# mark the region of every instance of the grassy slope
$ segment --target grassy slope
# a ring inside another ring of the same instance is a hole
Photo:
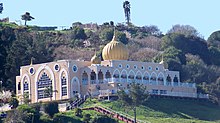
[[[220,107],[209,102],[203,101],[193,100],[173,99],[159,99],[151,98],[143,105],[137,108],[137,117],[138,119],[155,123],[165,122],[163,123],[174,123],[178,122],[189,123],[195,122],[196,123],[205,122],[203,123],[210,122],[220,122]],[[114,110],[129,113],[127,114],[133,115],[133,114],[132,110],[127,107],[123,107],[120,102],[116,101],[112,102],[102,102],[101,104],[109,107],[113,109]]]

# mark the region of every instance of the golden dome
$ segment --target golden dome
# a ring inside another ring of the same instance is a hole
[[[96,55],[96,51],[95,54],[91,59],[92,64],[101,64],[101,59]]]
[[[128,48],[122,43],[118,41],[116,41],[116,37],[114,34],[112,41],[107,44],[103,49],[102,52],[102,56],[104,60],[127,60],[128,58]]]

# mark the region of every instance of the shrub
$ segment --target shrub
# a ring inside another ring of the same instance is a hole
[[[109,117],[105,115],[96,115],[92,121],[92,123],[117,123],[117,121],[116,120]]]
[[[33,120],[34,123],[38,123],[40,118],[40,114],[39,109],[34,106],[30,106],[25,104],[26,105],[22,105],[18,106],[18,108],[17,109],[22,112],[26,112],[27,113],[24,117],[24,121],[27,123],[32,123]]]
[[[75,110],[75,116],[82,117],[82,110],[79,108],[75,108],[74,112]]]
[[[39,123],[53,123],[52,119],[51,119],[46,115],[42,115],[40,118],[40,119]]]
[[[19,101],[14,97],[12,97],[9,101],[9,105],[10,105],[12,109],[14,109],[18,107]]]
[[[85,123],[89,123],[89,122],[91,119],[91,115],[90,114],[86,114],[84,115],[83,116],[83,120]]]
[[[51,117],[53,117],[53,115],[59,112],[58,107],[58,103],[56,102],[48,102],[50,103],[45,103],[44,105],[44,109],[45,113],[46,113]]]
[[[66,116],[67,115],[60,113],[58,113],[54,115],[53,120],[54,123],[81,123],[81,121],[77,119],[74,119],[74,117]]]

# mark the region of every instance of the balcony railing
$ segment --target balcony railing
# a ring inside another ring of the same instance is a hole
[[[91,84],[99,84],[111,82],[119,82],[126,83],[126,82],[130,83],[134,82],[146,84],[151,85],[159,85],[168,86],[181,87],[196,88],[196,84],[194,83],[177,82],[166,82],[165,80],[165,82],[153,80],[136,79],[128,78],[116,78],[112,77],[114,78],[109,78],[102,80],[90,80]],[[84,80],[83,83],[86,83]]]

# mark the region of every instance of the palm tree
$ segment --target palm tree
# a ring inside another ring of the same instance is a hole
[[[21,16],[21,19],[25,21],[25,27],[27,22],[27,21],[31,21],[32,19],[36,19],[35,18],[31,16],[29,12],[26,12],[25,14]]]
[[[3,3],[0,3],[0,15],[2,13],[3,9]]]
[[[128,22],[126,22],[128,26],[130,23],[130,2],[129,1],[125,1],[124,3],[123,1],[123,6],[126,20]]]

